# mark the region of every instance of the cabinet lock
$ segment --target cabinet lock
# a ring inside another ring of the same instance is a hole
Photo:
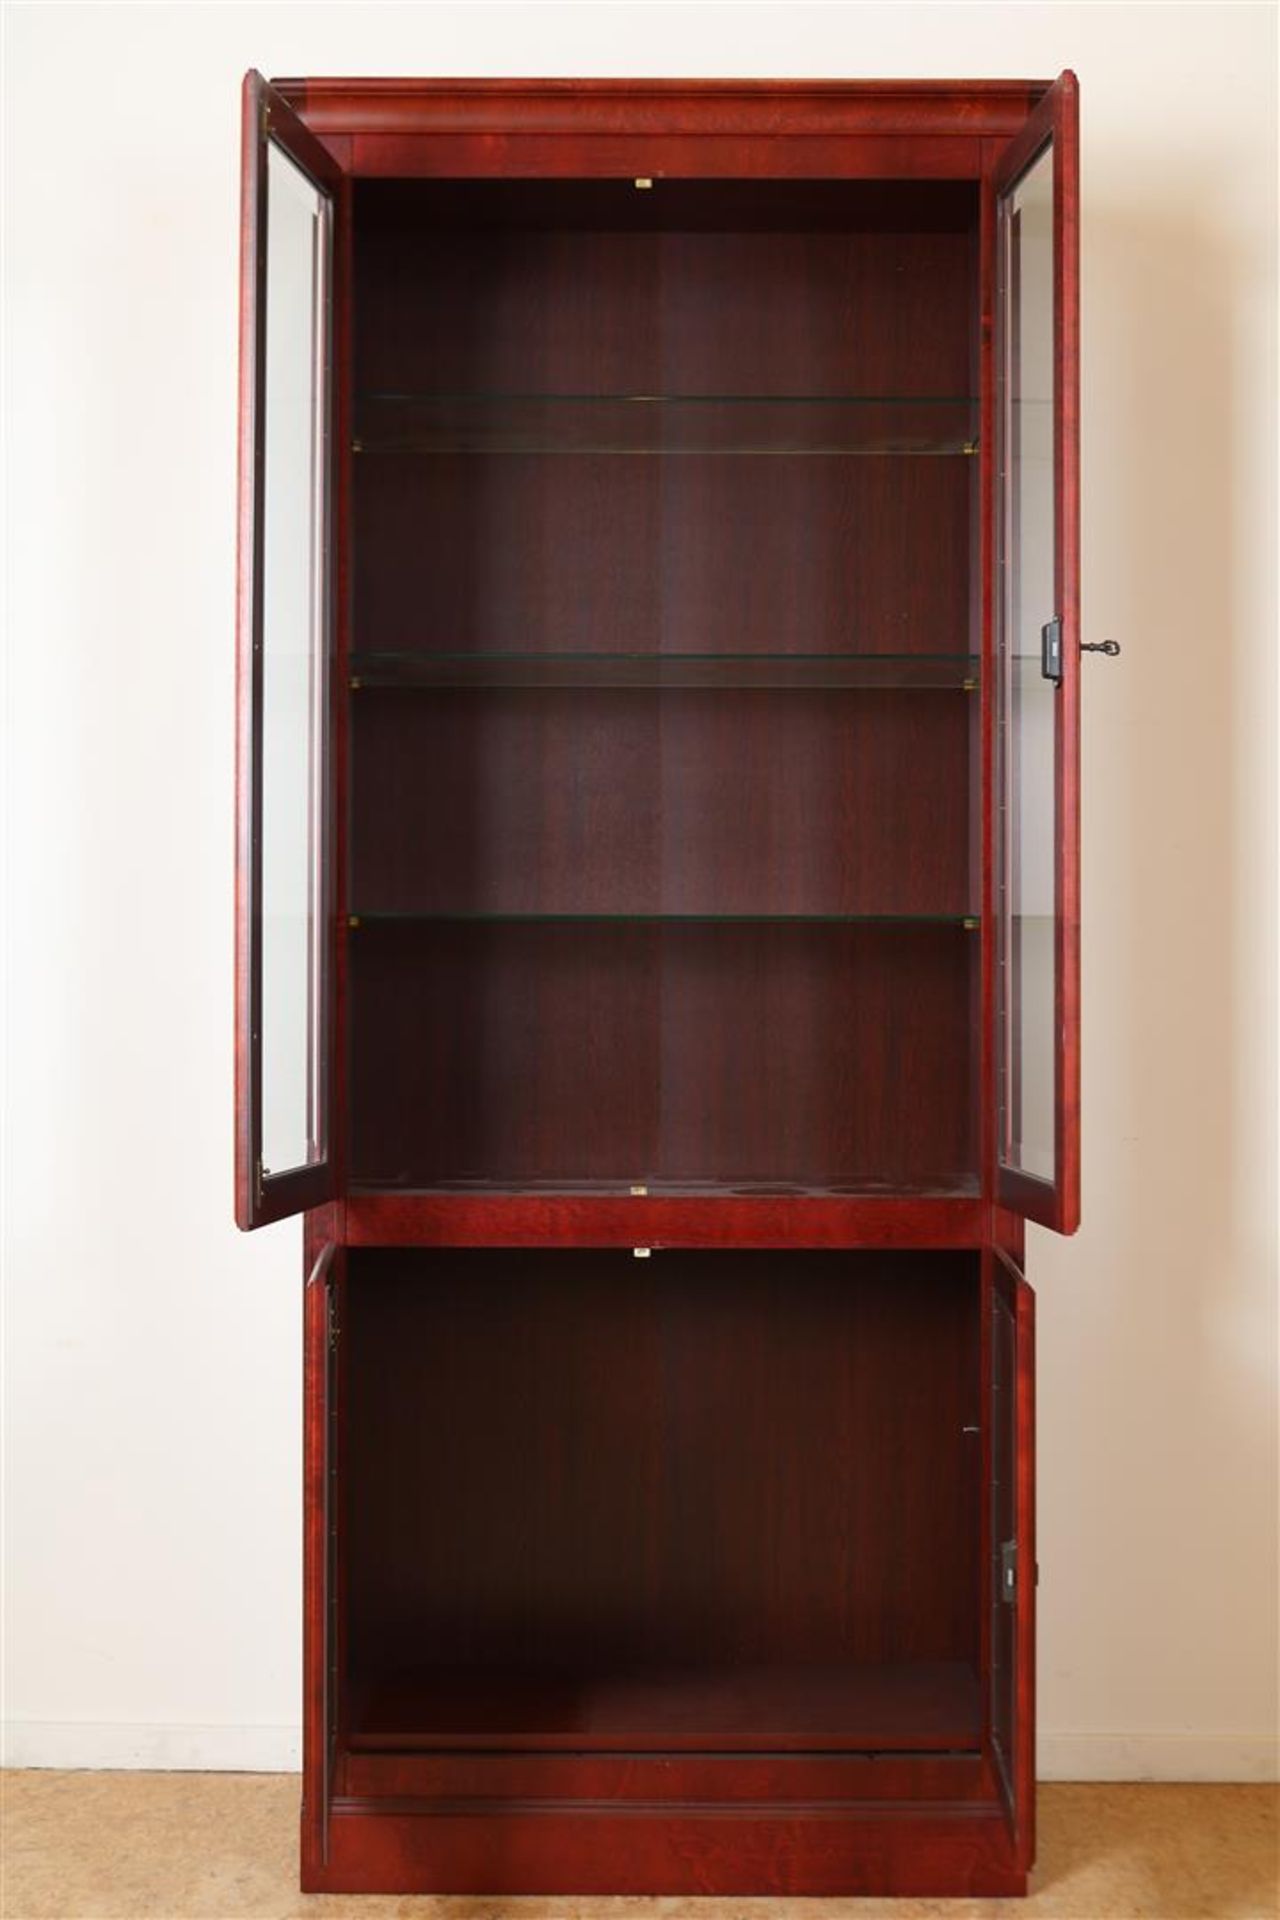
[[[1006,1604],[1015,1604],[1017,1595],[1018,1549],[1016,1538],[1002,1544],[1000,1551],[1000,1591],[1002,1601]]]

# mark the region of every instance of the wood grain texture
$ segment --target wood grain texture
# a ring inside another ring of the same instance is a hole
[[[357,362],[361,390],[752,394],[964,394],[971,391],[968,355],[977,195],[972,184],[673,181],[641,194],[627,181],[356,182],[362,323]]]
[[[978,323],[975,350],[980,407],[976,560],[973,609],[981,666],[977,776],[979,787],[977,829],[981,912],[981,956],[973,1025],[979,1037],[979,1158],[982,1192],[993,1194],[997,1180],[999,1088],[996,1038],[999,943],[996,807],[997,785],[997,708],[996,598],[994,572],[997,475],[995,365],[996,210],[993,177],[1002,143],[990,138],[983,143],[979,219]],[[993,1660],[995,1567],[993,1502],[989,1496],[995,1452],[991,1413],[993,1382],[992,1293],[989,1250],[983,1247],[981,1317],[981,1403],[983,1408],[980,1458],[981,1672],[989,1677]],[[992,1690],[983,1689],[984,1749],[990,1754],[993,1735]]]
[[[368,926],[352,945],[352,1180],[359,1184],[669,1182],[965,1190],[976,1175],[976,973],[966,936],[929,929]],[[353,705],[352,897],[359,913],[968,913],[978,885],[971,764],[978,737],[964,694],[502,692],[446,696],[363,690]],[[358,186],[359,386],[373,392],[968,393],[972,382],[977,197],[970,187],[684,183],[656,199],[587,183]],[[963,458],[755,458],[367,453],[357,460],[355,622],[361,650],[967,652],[970,642],[971,463]]]
[[[1012,1597],[992,1596],[994,1634],[992,1659],[993,1753],[1010,1816],[1019,1861],[1029,1871],[1036,1856],[1035,1703],[1036,1551],[1035,1482],[1035,1300],[1017,1264],[1006,1251],[995,1247],[984,1258],[984,1291],[988,1296],[995,1362],[991,1406],[994,1447],[992,1479],[996,1556],[1002,1540],[1017,1542],[1016,1586]]]
[[[986,1503],[991,1576],[987,1585],[988,1622],[988,1668],[987,1730],[994,1764],[1012,1829],[1017,1821],[1015,1758],[1018,1714],[1017,1659],[1017,1615],[1002,1593],[1002,1549],[1017,1538],[1017,1335],[1014,1300],[1004,1266],[991,1252],[983,1252],[983,1326],[986,1355],[983,1414],[987,1456]]]
[[[498,178],[503,176],[630,179],[643,170],[651,178],[868,179],[925,179],[972,180],[978,175],[980,141],[970,138],[869,135],[861,139],[790,137],[784,142],[764,136],[596,135],[500,135],[465,133],[424,136],[413,134],[358,134],[352,138],[352,171],[368,178]]]
[[[368,690],[352,701],[352,907],[359,914],[972,915],[978,912],[979,878],[970,872],[970,698],[953,690],[676,690],[494,689],[477,693]]]
[[[471,696],[370,691],[339,701],[338,1106],[351,1125],[342,1202],[307,1218],[308,1269],[348,1267],[337,1361],[307,1290],[305,1886],[389,1892],[1021,1893],[1034,1851],[1034,1556],[1031,1295],[989,1250],[1022,1260],[1021,1184],[992,1185],[992,699],[953,695],[574,694]],[[282,82],[341,180],[337,695],[352,648],[586,650],[991,652],[991,460],[781,461],[515,456],[345,455],[368,387],[674,390],[977,392],[990,441],[991,179],[1039,101],[1069,157],[1072,185],[1059,209],[1063,450],[1074,462],[1074,81],[1045,85]],[[349,911],[784,912],[983,910],[984,928],[736,928],[663,925],[344,926]],[[1008,1488],[1025,1572],[1005,1632],[994,1612],[998,1378],[1012,1410]],[[1073,900],[1068,879],[1059,1139],[1073,1138]],[[1067,866],[1079,782],[1060,758]],[[1007,1348],[993,1351],[996,1294],[1009,1307]]]
[[[579,183],[527,183],[360,188],[362,320],[358,381],[364,391],[964,395],[970,390],[969,329],[974,272],[972,189],[774,189],[763,208],[740,183],[673,185],[639,227],[630,183],[593,196]],[[358,464],[357,623],[363,648],[742,652],[967,651],[968,463],[963,459],[727,459],[713,452],[657,459],[527,452],[506,456],[367,453]],[[916,539],[928,540],[930,567],[904,564]]]
[[[978,1262],[968,1254],[666,1253],[640,1264],[624,1253],[385,1251],[352,1252],[344,1335],[351,1384],[344,1475],[351,1687],[441,1688],[446,1668],[484,1726],[532,1688],[522,1731],[580,1745],[867,1744],[859,1714],[882,1712],[884,1745],[958,1744],[943,1688],[912,1692],[913,1675],[884,1679],[881,1695],[807,1688],[802,1667],[869,1669],[977,1661],[979,1576],[973,1463],[979,1425]],[[814,1727],[826,1691],[848,1725]],[[644,1729],[646,1702],[673,1726]],[[508,1701],[493,1670],[515,1675]],[[680,1706],[681,1672],[694,1698]]]
[[[546,138],[588,134],[597,138],[642,133],[657,137],[755,136],[782,145],[794,139],[864,140],[884,133],[914,139],[1014,135],[1050,83],[1042,80],[665,80],[468,78],[307,78],[280,78],[273,83],[318,132],[433,134],[461,131],[498,136],[517,130]]]
[[[788,1753],[480,1752],[452,1750],[448,1752],[352,1751],[343,1756],[335,1787],[337,1797],[487,1801],[491,1803],[546,1799],[571,1801],[747,1803],[769,1801],[781,1805],[819,1801],[922,1801],[996,1803],[998,1786],[987,1758],[979,1753]]]
[[[978,1752],[981,1705],[976,1666],[935,1661],[844,1664],[706,1664],[584,1669],[417,1667],[354,1690],[348,1751],[563,1750],[763,1752]]]
[[[997,1170],[997,1195],[1005,1205],[1058,1232],[1073,1233],[1078,1228],[1080,1208],[1080,1075],[1079,670],[1080,666],[1079,497],[1079,196],[1078,85],[1074,73],[1062,73],[999,160],[994,181],[997,195],[1006,192],[1043,147],[1052,141],[1054,156],[1054,412],[1055,596],[1062,627],[1062,679],[1056,695],[1055,744],[1055,932],[1055,1176],[1052,1184],[1000,1165]]]
[[[346,1241],[350,1246],[504,1246],[746,1248],[759,1247],[976,1249],[983,1243],[987,1205],[976,1197],[902,1196],[682,1196],[481,1194],[386,1192],[350,1194],[344,1209]]]
[[[566,456],[534,449],[505,455],[371,452],[360,457],[356,505],[358,635],[360,647],[388,651],[795,653],[967,654],[968,462],[962,457],[750,459],[691,453],[665,460],[591,453]],[[932,565],[912,563],[923,541]]]
[[[329,1862],[323,1872],[306,1876],[303,1890],[466,1893],[659,1894],[1017,1895],[1026,1891],[1026,1875],[1016,1863],[1003,1814],[994,1806],[917,1802],[879,1808],[833,1800],[794,1810],[771,1806],[633,1805],[622,1810],[615,1802],[522,1802],[485,1813],[463,1802],[345,1800],[334,1805]]]
[[[360,930],[350,951],[352,1180],[363,1186],[518,1188],[551,1184],[578,1191],[599,1183],[682,1188],[967,1194],[976,1169],[976,1063],[968,1020],[973,939],[961,926],[847,926],[804,923],[513,923],[374,925]]]
[[[333,1238],[333,1208],[308,1214],[304,1229],[303,1364],[303,1695],[304,1699],[301,1834],[304,1872],[322,1868],[327,1853],[336,1719],[335,1677],[338,1652],[334,1643],[333,1532],[337,1517],[331,1494],[336,1465],[333,1448],[333,1347],[331,1338],[337,1290],[346,1255]]]
[[[1019,1273],[1015,1294],[1015,1319],[1017,1339],[1017,1466],[1016,1473],[1019,1568],[1017,1599],[1017,1719],[1014,1748],[1015,1834],[1018,1861],[1028,1872],[1036,1860],[1036,1589],[1038,1582],[1036,1531],[1035,1303],[1032,1289]]]

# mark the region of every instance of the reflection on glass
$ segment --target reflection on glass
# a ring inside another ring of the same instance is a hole
[[[327,629],[325,584],[327,527],[326,446],[329,398],[326,326],[331,222],[327,199],[282,151],[267,145],[265,376],[262,470],[263,510],[262,700],[261,1151],[263,1174],[278,1173],[322,1159],[320,1024],[323,994],[321,781]]]
[[[1041,633],[1057,612],[1055,582],[1053,150],[1047,146],[1001,203],[999,234],[998,455],[1001,472],[999,603],[999,697],[1001,712],[1000,862],[1001,912],[1000,991],[1002,1157],[1007,1165],[1048,1181],[1055,1174],[1055,866],[1055,685],[1041,672]]]
[[[708,911],[507,911],[499,909],[474,909],[462,911],[416,910],[363,910],[348,917],[348,928],[476,923],[565,924],[619,923],[641,925],[801,925],[942,926],[974,931],[980,924],[977,916],[955,913]]]
[[[508,653],[496,652],[436,653],[413,651],[354,653],[349,660],[352,688],[435,688],[460,689],[517,688],[552,691],[591,688],[656,690],[773,689],[954,689],[966,692],[976,691],[980,658],[966,654],[814,654]]]

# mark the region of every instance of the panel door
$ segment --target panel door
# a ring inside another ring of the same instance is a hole
[[[327,1237],[330,1209],[308,1218],[305,1235],[308,1275],[304,1291],[304,1594],[303,1639],[304,1693],[302,1841],[305,1869],[322,1868],[327,1854],[329,1811],[332,1803],[337,1730],[337,1516],[334,1491],[337,1484],[338,1338],[346,1270],[346,1250]]]
[[[1079,879],[1078,236],[1077,90],[1074,74],[1063,73],[1002,157],[996,176],[995,507],[997,1038],[997,1189],[1003,1203],[1031,1219],[1069,1234],[1079,1221]]]
[[[330,764],[335,563],[333,538],[335,238],[339,168],[261,75],[249,73],[243,90],[237,782],[236,1218],[247,1229],[324,1202],[333,1192],[329,1101],[334,1034],[332,887],[333,799]]]
[[[988,1336],[990,1342],[991,1530],[992,1550],[989,1719],[993,1754],[1022,1867],[1029,1870],[1035,1853],[1035,1521],[1034,1294],[1008,1256],[994,1249],[985,1256],[989,1263]]]

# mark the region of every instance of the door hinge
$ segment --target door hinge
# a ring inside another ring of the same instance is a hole
[[[1056,616],[1041,628],[1042,654],[1042,676],[1057,685],[1061,685],[1063,668],[1062,643],[1062,621]]]
[[[330,1286],[328,1294],[327,1316],[328,1334],[328,1343],[331,1350],[336,1350],[340,1332],[336,1289]]]
[[[1012,1539],[1002,1544],[1000,1551],[1000,1589],[1002,1601],[1007,1604],[1012,1604],[1017,1600],[1018,1548],[1016,1539]]]

